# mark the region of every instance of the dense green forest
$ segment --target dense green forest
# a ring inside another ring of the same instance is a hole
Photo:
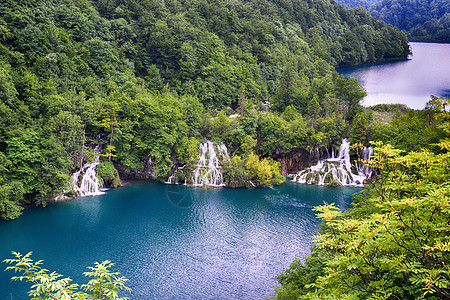
[[[410,53],[406,35],[396,28],[372,17],[363,8],[347,9],[329,0],[254,1],[171,1],[3,0],[0,5],[0,220],[19,217],[24,206],[44,204],[68,190],[72,173],[95,157],[94,149],[100,152],[102,161],[97,173],[107,182],[115,182],[119,173],[122,178],[152,178],[163,182],[181,166],[187,172],[193,168],[198,157],[199,143],[208,140],[225,143],[231,154],[231,162],[224,166],[224,177],[230,187],[246,186],[249,179],[259,186],[280,183],[280,161],[296,152],[306,153],[308,161],[316,159],[320,152],[338,146],[343,137],[350,136],[352,143],[363,145],[375,140],[375,159],[370,163],[380,176],[372,178],[372,186],[355,199],[355,209],[342,213],[331,204],[316,208],[323,221],[313,253],[302,262],[297,259],[280,277],[275,299],[375,298],[384,299],[449,298],[449,204],[449,130],[448,99],[433,99],[422,112],[399,105],[381,105],[365,108],[359,104],[366,92],[357,81],[339,76],[334,67],[405,58]],[[117,290],[125,287],[125,279],[109,272],[110,262],[98,264],[85,274],[93,280],[79,287],[72,285],[69,279],[44,271],[27,256],[17,254],[9,269],[25,273],[21,279],[39,282],[34,293],[67,293],[83,299],[96,298],[99,288],[109,290],[112,299],[118,298]]]
[[[409,40],[415,41],[450,42],[450,2],[446,0],[425,0],[421,1],[411,0],[373,0],[369,1],[365,0],[339,0],[338,3],[344,4],[347,8],[356,7],[365,7],[371,15],[378,19],[395,26],[407,33]]]
[[[397,27],[402,30],[406,31],[409,39],[423,41],[450,42],[450,2],[446,0],[428,0],[424,1],[402,0],[382,0],[369,8],[370,14],[378,19],[382,20]]]
[[[117,169],[122,177],[164,180],[178,167],[186,165],[186,171],[192,169],[197,157],[199,143],[208,139],[226,143],[234,157],[227,173],[229,185],[238,186],[239,178],[253,178],[260,186],[280,181],[276,160],[295,151],[310,151],[338,145],[342,137],[349,134],[355,117],[361,109],[359,103],[366,91],[354,80],[347,80],[337,74],[333,67],[376,61],[404,58],[410,53],[406,36],[396,28],[375,19],[362,9],[347,10],[332,1],[234,1],[108,1],[62,0],[21,1],[5,0],[0,3],[0,214],[3,219],[19,217],[24,204],[43,204],[70,189],[70,174],[93,159],[95,146],[101,151],[103,164],[99,168],[105,181],[113,182]],[[237,113],[237,118],[227,118],[231,113]]]
[[[407,32],[408,38],[412,40],[441,42],[450,43],[450,2],[446,0],[433,0],[421,1],[403,0],[399,1],[395,0],[382,0],[369,8],[370,14],[376,18],[382,20],[399,28]]]
[[[450,244],[449,240],[450,226],[449,222],[450,166],[450,114],[447,110],[449,103],[448,99],[441,98],[434,102],[436,114],[437,128],[443,132],[442,138],[428,145],[422,144],[416,148],[411,144],[406,148],[414,150],[407,152],[381,142],[374,143],[375,147],[374,158],[367,163],[378,172],[378,176],[372,178],[369,187],[355,197],[352,209],[342,212],[333,204],[325,204],[315,209],[322,221],[318,234],[315,238],[317,243],[310,255],[302,260],[296,259],[287,270],[277,277],[281,285],[276,288],[276,293],[271,299],[446,299],[450,296]],[[401,118],[410,118],[408,113]]]

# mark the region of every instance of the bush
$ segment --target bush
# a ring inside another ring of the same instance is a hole
[[[97,176],[102,179],[104,185],[113,187],[115,188],[121,185],[120,178],[117,170],[114,166],[112,162],[108,161],[104,161],[102,164],[98,165],[96,169],[97,171]]]

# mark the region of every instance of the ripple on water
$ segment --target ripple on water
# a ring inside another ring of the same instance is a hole
[[[227,189],[209,190],[195,189],[151,183],[134,185],[111,191],[97,198],[85,198],[27,211],[20,220],[0,224],[0,239],[9,243],[0,243],[1,258],[10,257],[10,250],[34,251],[36,258],[45,259],[45,266],[82,282],[84,278],[78,275],[85,271],[85,266],[92,265],[94,261],[108,259],[116,263],[115,269],[129,279],[128,285],[134,289],[130,299],[263,299],[273,293],[273,286],[277,284],[276,278],[295,258],[307,255],[312,244],[311,236],[315,234],[319,222],[311,208],[325,202],[336,202],[348,207],[351,200],[351,190],[323,188],[287,183],[272,189],[237,190]],[[12,274],[0,271],[0,299],[9,299],[12,292],[15,300],[29,299],[26,295],[26,284],[11,285],[8,280]],[[175,205],[168,195],[169,190],[189,197],[188,205]],[[76,248],[71,242],[76,241]]]

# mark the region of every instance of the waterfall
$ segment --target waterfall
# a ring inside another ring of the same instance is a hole
[[[100,145],[97,145],[94,149],[95,158],[93,162],[86,164],[80,168],[80,170],[72,174],[72,189],[75,196],[84,196],[97,195],[102,194],[101,190],[102,184],[96,175],[96,167],[99,163],[99,157],[98,153],[99,151]],[[82,176],[80,182],[80,175]]]
[[[223,144],[216,144],[208,140],[207,142],[200,144],[199,151],[199,159],[195,169],[191,174],[192,186],[210,186],[214,187],[225,186],[223,179],[223,175],[221,169],[221,161],[226,160],[224,159],[230,160],[226,146]]]
[[[364,175],[368,178],[370,178],[372,176],[373,170],[368,165],[364,164],[364,161],[370,160],[370,159],[373,155],[373,147],[371,146],[363,149],[360,159],[362,159],[356,165],[356,167],[358,174]]]
[[[176,176],[179,172],[183,172],[182,170],[187,166],[185,165],[181,166],[183,167],[178,167],[176,171],[164,182],[167,184],[178,184],[179,182],[177,180],[177,176]],[[188,184],[187,183],[187,179],[188,178],[184,177],[184,185]]]
[[[218,187],[225,186],[223,178],[221,163],[225,160],[230,160],[227,148],[224,144],[218,144],[208,141],[199,145],[199,158],[195,168],[190,174],[190,178],[192,186],[204,187],[202,186]],[[187,166],[185,165],[177,168],[172,175],[167,178],[166,184],[178,184],[183,177],[185,186],[189,182],[185,171],[182,170]]]
[[[100,190],[102,185],[100,181],[96,175],[96,166],[100,163],[97,161],[91,163],[85,164],[80,170],[76,172],[72,175],[73,189],[74,195],[79,196],[98,195],[103,193]],[[80,175],[82,175],[81,182],[80,179]]]
[[[350,144],[347,139],[343,139],[339,152],[336,158],[334,156],[334,152],[332,152],[332,158],[321,160],[316,165],[301,171],[298,174],[294,175],[292,180],[302,183],[324,185],[333,184],[347,186],[363,186],[364,181],[371,176],[371,170],[361,162],[358,162],[356,169],[358,174],[352,173],[352,166],[350,160]],[[369,147],[364,149],[361,159],[368,160],[373,154],[373,148]]]

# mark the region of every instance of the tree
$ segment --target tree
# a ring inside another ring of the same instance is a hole
[[[292,298],[307,299],[448,299],[450,295],[450,212],[450,155],[450,115],[446,109],[449,99],[439,98],[436,103],[441,112],[439,118],[443,129],[448,135],[437,144],[441,149],[441,153],[436,154],[427,149],[402,155],[402,151],[380,142],[375,143],[374,158],[368,162],[380,175],[371,179],[372,187],[356,197],[353,209],[343,213],[333,204],[325,204],[315,209],[323,220],[312,256],[306,260],[305,266],[296,261],[279,279],[282,285],[276,292],[277,299],[286,299],[285,295],[293,295]]]
[[[212,120],[212,130],[213,136],[222,139],[220,140],[225,140],[227,139],[230,132],[231,127],[231,123],[230,119],[226,116],[225,112],[222,109],[217,115],[217,117]]]
[[[344,115],[344,119],[351,122],[358,111],[360,101],[366,96],[366,91],[359,83],[355,78],[345,79],[342,75],[337,78],[335,86],[336,94],[339,99],[343,102]]]
[[[427,150],[410,153],[401,157],[401,152],[389,145],[376,144],[375,156],[369,165],[381,171],[381,175],[373,181],[373,188],[358,197],[355,208],[343,214],[334,204],[326,204],[315,209],[323,220],[322,227],[316,239],[317,243],[315,251],[324,252],[328,257],[323,262],[322,274],[306,285],[285,288],[291,289],[295,287],[300,299],[336,299],[416,299],[420,298],[441,299],[450,297],[450,222],[450,188],[449,179],[450,157],[446,154],[434,154]],[[449,140],[440,143],[446,150],[450,150]]]
[[[244,155],[248,156],[253,150],[257,143],[257,140],[253,139],[251,136],[247,135],[246,135],[243,142],[240,146],[241,149],[244,154]]]
[[[40,266],[43,264],[42,260],[35,262],[30,258],[31,252],[24,255],[17,252],[11,252],[16,257],[2,261],[10,265],[5,270],[12,270],[16,273],[21,273],[22,275],[12,277],[12,281],[25,281],[33,283],[28,293],[32,300],[73,300],[85,300],[104,299],[125,300],[129,298],[125,297],[119,297],[119,292],[123,290],[131,292],[130,288],[125,286],[126,278],[120,277],[118,272],[111,272],[110,269],[114,264],[107,260],[100,263],[96,262],[94,267],[87,267],[90,271],[82,273],[87,277],[91,278],[88,283],[80,285],[72,283],[72,279],[68,278],[62,278],[63,276],[55,272],[50,272]]]
[[[381,176],[374,183],[374,192],[366,201],[365,210],[372,206],[373,210],[362,216],[357,215],[358,209],[346,216],[333,205],[325,205],[316,209],[323,220],[323,228],[317,238],[319,249],[333,255],[327,263],[326,274],[312,285],[317,289],[317,295],[330,295],[330,291],[338,295],[354,295],[363,298],[370,294],[386,299],[391,298],[405,298],[425,296],[450,297],[450,248],[449,243],[450,225],[448,221],[450,217],[450,197],[449,173],[450,161],[447,154],[436,155],[426,150],[419,152],[412,152],[405,156],[401,156],[399,151],[387,145],[377,145],[375,159],[369,164],[383,171]]]
[[[311,100],[308,105],[308,113],[311,119],[311,127],[314,128],[314,121],[320,116],[320,112],[321,108],[319,104],[318,100],[316,96],[314,96]]]
[[[361,143],[366,144],[367,142],[367,121],[363,113],[358,113],[355,117],[353,121],[352,132],[352,142],[357,143]]]
[[[224,180],[227,186],[232,188],[243,187],[251,187],[250,179],[249,174],[245,166],[245,161],[242,160],[240,156],[235,155],[231,160],[225,163],[223,173],[224,171]]]
[[[115,150],[115,146],[113,145],[114,135],[114,129],[118,127],[123,125],[127,121],[120,121],[119,116],[118,116],[121,110],[119,106],[120,96],[124,96],[119,93],[115,92],[109,101],[105,102],[105,113],[108,117],[102,119],[100,126],[106,130],[111,132],[109,138],[109,145],[106,146],[106,150],[104,156],[107,157],[110,162],[111,158],[117,156],[113,153]],[[113,99],[116,98],[118,99]]]
[[[5,220],[14,219],[20,216],[22,212],[23,208],[20,203],[23,199],[24,190],[21,182],[16,181],[9,184],[4,185],[0,185],[0,219]]]
[[[280,78],[280,83],[273,96],[273,109],[282,113],[288,105],[293,105],[298,108],[302,113],[306,108],[306,99],[308,94],[309,88],[309,84],[308,79],[298,73],[297,68],[296,62],[290,61],[287,65],[285,69]]]

